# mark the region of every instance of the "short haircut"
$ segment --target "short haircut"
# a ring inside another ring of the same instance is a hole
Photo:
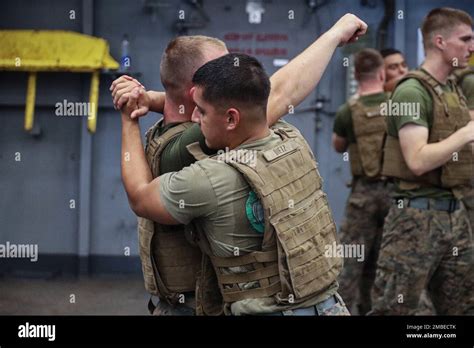
[[[374,79],[377,75],[378,70],[384,67],[384,61],[381,55],[376,49],[366,48],[361,50],[355,54],[354,62],[355,68],[355,76],[358,81],[362,81]]]
[[[470,15],[466,12],[458,9],[444,7],[442,8],[437,8],[430,11],[423,21],[421,29],[423,37],[423,42],[425,50],[431,48],[432,48],[432,39],[435,34],[440,33],[447,36],[455,27],[461,24],[465,24],[472,27],[473,21]]]
[[[270,91],[270,81],[261,63],[256,59],[250,56],[243,54],[232,53],[213,60],[207,63],[198,69],[193,78],[194,85],[203,88],[203,97],[205,101],[217,107],[227,107],[226,104],[235,103],[246,106],[260,106],[265,113],[266,118],[266,108]]]
[[[210,47],[214,47],[218,49],[227,50],[225,43],[218,39],[199,35],[195,36],[179,36],[169,42],[162,56],[160,67],[160,71],[161,81],[166,92],[170,96],[172,100],[179,102],[184,98],[184,92],[191,87],[192,82],[192,78],[196,70],[205,63],[205,50]]]
[[[387,58],[385,57],[396,54],[399,54],[404,55],[399,50],[392,48],[386,48],[381,50],[380,51],[380,52],[383,58]]]

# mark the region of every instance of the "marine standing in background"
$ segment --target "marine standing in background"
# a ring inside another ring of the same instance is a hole
[[[386,79],[384,86],[384,90],[391,93],[398,82],[402,77],[408,73],[408,67],[405,58],[402,53],[398,50],[391,48],[387,48],[380,51],[380,52],[384,60]]]
[[[463,69],[456,69],[453,74],[461,88],[467,101],[467,105],[470,111],[471,119],[474,120],[474,57],[472,55],[470,67]],[[472,188],[465,192],[463,200],[468,212],[471,230],[474,228],[474,191]],[[470,308],[466,311],[470,314],[474,314],[474,292],[471,292]],[[471,284],[466,287],[466,292],[474,288],[474,284]],[[474,282],[474,276],[467,280],[470,282]],[[472,176],[472,184],[474,188],[474,174]],[[473,157],[474,155],[474,145],[471,145],[473,149]],[[474,168],[471,170],[474,172]]]
[[[472,283],[474,260],[474,250],[467,212],[460,199],[465,189],[472,189],[473,164],[472,147],[474,140],[474,123],[471,119],[465,100],[458,86],[449,76],[455,69],[467,67],[469,58],[474,50],[472,19],[466,12],[449,8],[439,8],[431,11],[424,19],[422,29],[426,58],[420,69],[409,73],[399,82],[390,100],[390,115],[387,119],[387,140],[385,146],[383,174],[395,178],[395,199],[385,222],[372,299],[372,311],[368,314],[385,315],[412,315],[417,313],[420,296],[423,290],[427,288],[437,313],[443,315],[456,315],[469,313],[472,309]]]
[[[348,148],[352,177],[352,189],[346,205],[345,219],[339,232],[342,245],[363,246],[364,254],[361,259],[353,256],[344,258],[344,267],[339,280],[341,294],[350,310],[357,304],[357,314],[363,315],[371,309],[370,292],[375,276],[375,271],[382,232],[384,219],[389,210],[391,185],[381,174],[382,166],[383,147],[386,131],[385,117],[381,114],[381,105],[388,100],[388,95],[384,92],[385,74],[384,61],[379,52],[373,49],[364,49],[355,54],[355,76],[359,86],[359,97],[352,98],[339,109],[335,118],[333,138],[333,146],[337,152],[344,153]]]

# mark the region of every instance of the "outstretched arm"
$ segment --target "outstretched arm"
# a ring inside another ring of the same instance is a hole
[[[336,48],[341,45],[355,41],[367,32],[367,24],[354,15],[346,14],[331,28],[300,54],[292,60],[284,67],[271,76],[271,91],[268,102],[267,113],[268,125],[273,125],[283,116],[287,114],[290,106],[296,107],[314,90],[326,68]],[[131,92],[137,87],[144,88],[140,82],[128,76],[124,75],[113,82],[110,88],[115,106],[119,110],[127,102]],[[132,113],[132,118],[145,115],[148,111],[163,112],[164,104],[164,92],[148,91],[139,98],[136,111]]]
[[[354,15],[350,14],[346,14],[329,30],[320,37],[310,46],[292,60],[285,66],[272,75],[270,79],[272,88],[268,102],[267,115],[267,119],[270,126],[276,123],[280,118],[288,113],[290,105],[294,107],[298,105],[314,90],[326,68],[336,48],[341,45],[352,42],[357,41],[360,36],[365,34],[367,30],[367,24]]]

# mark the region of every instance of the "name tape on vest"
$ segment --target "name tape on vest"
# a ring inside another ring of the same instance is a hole
[[[272,149],[263,152],[263,155],[265,159],[269,162],[274,161],[274,160],[294,151],[298,150],[298,145],[293,141],[288,141]]]

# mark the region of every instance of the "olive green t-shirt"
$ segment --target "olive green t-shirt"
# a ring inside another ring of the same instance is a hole
[[[470,110],[474,110],[474,71],[473,73],[466,75],[461,82],[461,88],[467,100],[467,105]]]
[[[398,103],[409,103],[412,105],[417,105],[419,109],[411,115],[391,116],[387,117],[387,133],[392,136],[398,138],[398,132],[405,124],[416,124],[431,129],[433,122],[433,100],[428,90],[415,78],[410,78],[400,84],[393,93],[391,98],[393,104]],[[435,187],[428,187],[409,190],[401,190],[398,185],[398,180],[395,180],[395,184],[394,197],[399,198],[412,198],[416,197],[439,198],[454,198],[451,190]],[[453,92],[450,86],[441,84],[442,89],[446,92]]]
[[[209,155],[216,153],[216,151],[210,149],[206,146],[205,139],[198,124],[193,124],[193,125],[171,140],[162,152],[160,160],[160,174],[181,170],[181,169],[190,165],[196,161],[192,155],[187,150],[186,146],[195,142],[199,142],[202,150]],[[171,128],[179,124],[180,123],[171,123],[158,128],[158,135],[161,135]]]
[[[173,218],[182,224],[192,224],[207,236],[212,252],[216,255],[222,257],[230,257],[256,251],[261,250],[263,234],[255,229],[249,220],[246,210],[246,204],[252,192],[250,186],[241,174],[233,167],[223,162],[210,159],[206,159],[196,162],[178,172],[168,173],[160,176],[160,195],[162,203]],[[233,315],[269,313],[297,307],[291,306],[278,306],[271,296],[270,298],[250,299],[234,302],[230,309]],[[280,144],[281,138],[271,130],[268,136],[253,142],[240,145],[237,149],[261,150],[265,147]],[[332,295],[337,291],[337,281],[331,288],[299,306],[302,307],[314,305]],[[247,284],[242,286],[247,289]]]
[[[354,132],[352,116],[351,110],[349,105],[346,101],[338,110],[336,114],[333,128],[333,132],[339,136],[347,139],[348,143],[356,143],[356,138]],[[388,97],[386,93],[380,92],[382,93],[377,93],[363,96],[359,97],[359,101],[366,107],[372,107],[380,105],[382,103],[387,101]]]

